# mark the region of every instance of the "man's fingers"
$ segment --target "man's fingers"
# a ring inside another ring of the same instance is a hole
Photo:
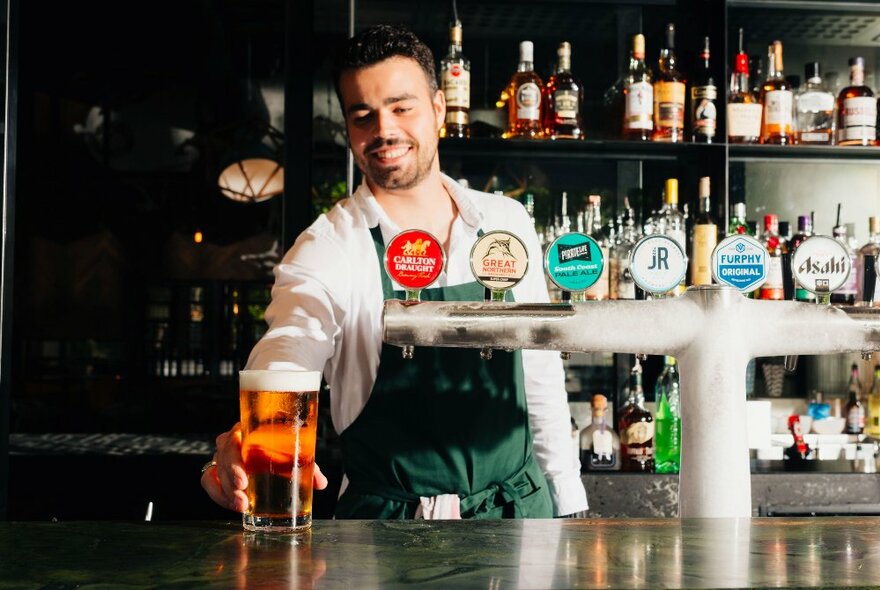
[[[321,490],[325,489],[328,485],[328,479],[324,475],[320,469],[320,468],[317,463],[314,464],[313,483],[314,489]]]
[[[236,510],[236,505],[231,496],[225,495],[221,486],[216,472],[216,468],[211,468],[202,474],[201,481],[202,486],[212,500],[222,507],[232,510]]]

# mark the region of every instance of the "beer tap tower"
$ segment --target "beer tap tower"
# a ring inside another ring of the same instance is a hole
[[[418,303],[388,300],[384,310],[384,341],[395,345],[485,349],[489,342],[493,348],[668,355],[676,357],[680,368],[682,415],[682,441],[679,498],[680,517],[748,517],[752,516],[745,382],[746,365],[752,358],[765,356],[829,354],[860,351],[866,354],[880,349],[880,307],[836,307],[789,301],[761,301],[748,299],[731,285],[690,286],[682,296],[643,301],[605,301],[545,304],[506,303],[497,301]],[[828,291],[827,278],[817,278],[818,289]],[[802,285],[810,284],[806,274],[797,278]]]

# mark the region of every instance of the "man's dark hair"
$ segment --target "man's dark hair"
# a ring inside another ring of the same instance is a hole
[[[337,55],[334,61],[333,74],[335,90],[341,106],[344,110],[340,88],[340,79],[343,72],[370,66],[395,56],[410,58],[416,61],[422,69],[427,79],[432,96],[436,93],[438,86],[432,52],[415,34],[403,27],[395,25],[377,25],[367,29],[350,39]]]

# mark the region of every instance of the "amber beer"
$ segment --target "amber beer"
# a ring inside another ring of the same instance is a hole
[[[240,403],[242,434],[242,460],[248,479],[248,507],[243,516],[244,529],[255,531],[292,531],[308,529],[311,525],[313,476],[316,441],[317,408],[321,374],[313,371],[273,371],[248,370],[240,372]]]

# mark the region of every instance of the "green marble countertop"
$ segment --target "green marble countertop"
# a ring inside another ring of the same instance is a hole
[[[510,588],[588,588],[829,587],[880,586],[880,517],[836,518],[786,519],[700,519],[468,521],[316,521],[311,534],[301,537],[245,533],[238,522],[174,522],[128,523],[118,522],[0,523],[0,588],[277,588],[477,588],[495,590]]]

